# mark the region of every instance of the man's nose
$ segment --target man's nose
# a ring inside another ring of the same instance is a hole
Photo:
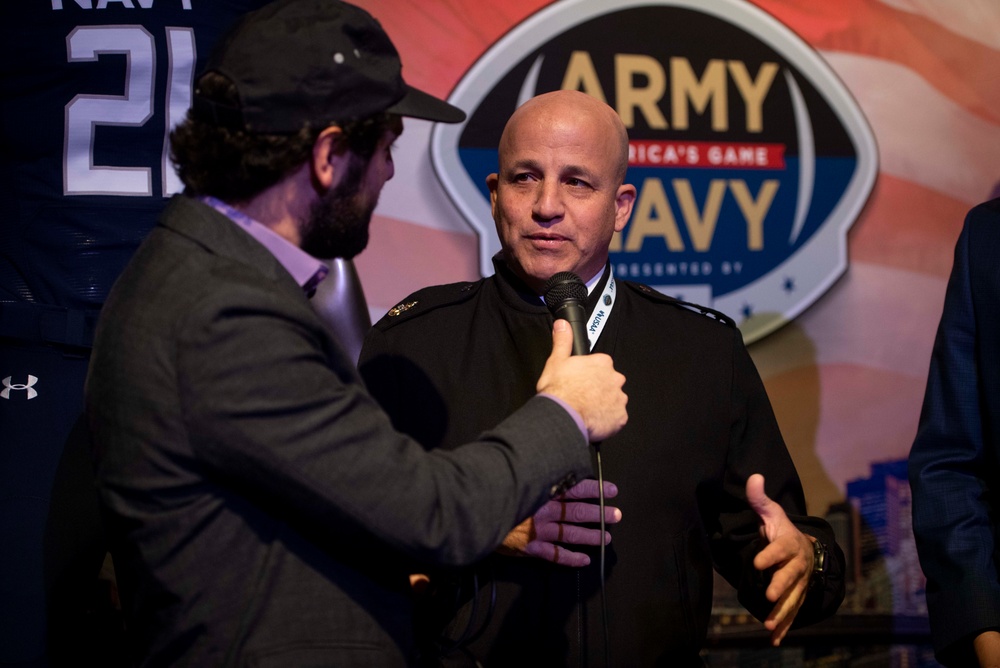
[[[551,181],[544,181],[539,184],[533,208],[533,213],[536,219],[540,220],[549,221],[561,216],[563,211],[563,207],[561,195],[558,188],[558,183]]]

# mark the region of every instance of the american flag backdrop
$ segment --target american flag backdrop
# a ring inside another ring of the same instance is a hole
[[[872,195],[849,233],[849,269],[833,288],[794,321],[750,346],[806,488],[811,513],[823,514],[829,504],[844,500],[848,482],[869,475],[872,462],[905,459],[915,432],[934,333],[940,313],[954,245],[967,209],[995,194],[1000,183],[1000,4],[993,0],[836,0],[755,0],[756,5],[779,20],[814,48],[842,80],[871,124],[878,145],[879,173]],[[476,238],[436,180],[428,154],[431,124],[410,120],[395,152],[397,176],[382,193],[368,249],[356,261],[373,319],[379,317],[406,294],[425,285],[478,278]],[[400,50],[409,82],[445,98],[480,55],[512,28],[550,3],[534,0],[484,4],[475,0],[360,0],[382,23]]]

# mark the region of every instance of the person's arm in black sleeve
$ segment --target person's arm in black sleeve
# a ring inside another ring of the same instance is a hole
[[[759,620],[766,620],[776,608],[776,602],[767,598],[767,590],[776,568],[758,569],[753,561],[770,543],[762,534],[762,519],[747,500],[747,481],[754,474],[762,474],[765,480],[767,496],[776,503],[792,526],[790,530],[804,533],[808,542],[798,539],[801,554],[795,561],[795,581],[808,587],[790,627],[795,628],[816,622],[834,613],[844,598],[844,555],[836,543],[832,529],[823,519],[807,516],[804,496],[796,470],[782,438],[763,384],[738,332],[734,333],[730,444],[727,468],[719,494],[717,531],[713,536],[713,550],[720,573],[737,589],[741,604]],[[824,575],[813,575],[815,560],[812,539],[818,539],[825,549]]]

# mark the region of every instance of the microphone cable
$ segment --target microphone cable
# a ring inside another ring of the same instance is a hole
[[[599,562],[600,576],[599,581],[602,612],[602,622],[605,663],[606,668],[611,668],[609,628],[608,619],[607,600],[605,588],[605,556],[606,552],[605,529],[605,498],[604,494],[600,442],[592,443],[595,450],[597,475],[599,490],[598,502],[600,515],[599,522],[600,535],[599,556]]]
[[[467,646],[482,636],[492,620],[497,602],[497,590],[496,577],[491,565],[489,569],[488,580],[490,591],[484,620],[477,627],[473,627],[477,620],[480,596],[479,568],[477,565],[471,575],[470,608],[469,617],[464,629],[457,638],[449,637],[446,630],[442,630],[438,640],[437,657],[439,661],[456,651],[460,652],[477,665],[481,666],[479,659],[469,650]],[[456,613],[461,607],[461,600],[463,593],[463,586],[458,584],[454,593],[455,599],[451,607]]]

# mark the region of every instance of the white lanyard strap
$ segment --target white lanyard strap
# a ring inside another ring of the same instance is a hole
[[[606,286],[591,315],[587,328],[587,332],[591,350],[593,350],[595,345],[601,334],[614,305],[616,296],[616,284],[613,275],[609,275],[609,279]]]

